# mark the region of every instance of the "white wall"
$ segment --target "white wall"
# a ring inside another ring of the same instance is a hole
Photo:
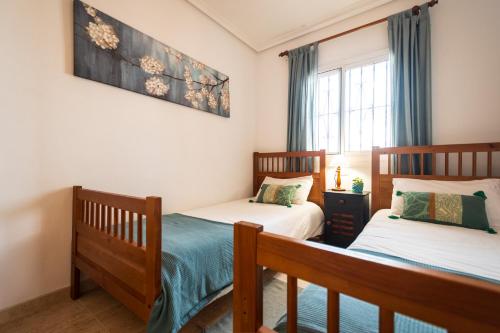
[[[250,195],[256,118],[255,77],[256,53],[188,4],[180,0],[87,0],[97,8],[230,76],[231,115],[228,119],[73,76],[72,71],[72,0],[17,0],[3,2],[0,17],[1,62],[0,96],[0,309],[69,285],[71,226],[71,186],[77,184],[92,188],[140,196],[157,195],[162,197],[164,212],[186,209]]]
[[[500,21],[495,16],[500,10],[500,0],[483,0],[472,3],[467,0],[441,0],[437,6],[431,8],[432,32],[433,128],[433,140],[435,144],[466,143],[500,141],[500,93],[500,39],[498,35],[500,28]],[[412,0],[397,0],[381,7],[260,53],[258,59],[258,96],[257,150],[269,150],[278,151],[286,148],[287,100],[287,85],[288,79],[286,58],[278,58],[279,52],[300,46],[333,34],[338,33],[412,7],[416,2]],[[386,24],[380,24],[320,45],[320,69],[376,51],[388,48]],[[370,183],[370,155],[356,154],[350,162],[351,171],[349,177],[362,176]],[[328,177],[330,186],[333,178]]]
[[[433,138],[435,143],[459,143],[500,141],[500,36],[500,21],[497,15],[500,10],[500,0],[483,0],[471,2],[464,0],[444,0],[431,10],[432,23],[433,111]]]

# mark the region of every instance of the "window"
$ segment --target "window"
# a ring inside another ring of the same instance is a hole
[[[315,123],[317,127],[317,133],[318,147],[325,150],[330,153],[340,153],[340,127],[341,85],[341,70],[337,69],[320,74],[318,78],[319,82],[318,88],[319,92],[318,108],[317,109]]]
[[[390,124],[390,81],[388,60],[366,62],[362,65],[346,67],[325,72],[319,75],[319,97],[315,120],[317,145],[320,149],[324,149],[331,154],[339,153],[343,151],[369,151],[374,146],[388,147],[391,141]]]

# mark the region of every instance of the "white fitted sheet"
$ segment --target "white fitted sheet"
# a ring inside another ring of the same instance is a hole
[[[289,207],[271,204],[255,203],[250,203],[249,200],[254,198],[248,198],[196,209],[181,212],[181,214],[199,218],[231,224],[241,221],[256,223],[264,226],[264,231],[301,239],[305,239],[316,236],[321,234],[324,220],[324,215],[322,209],[314,203],[310,202],[306,202],[300,205],[293,205]]]
[[[490,234],[482,230],[478,230],[399,219],[394,220],[387,217],[392,214],[389,209],[378,210],[349,249],[360,249],[378,252],[444,268],[493,279],[500,281],[500,234]]]

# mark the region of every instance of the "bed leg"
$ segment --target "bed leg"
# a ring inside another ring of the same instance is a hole
[[[233,307],[233,332],[257,332],[263,324],[263,296],[262,273],[262,266],[257,265],[257,240],[259,233],[263,230],[263,226],[245,222],[239,222],[234,225],[234,254]]]
[[[80,271],[73,263],[71,266],[71,278],[70,293],[70,297],[74,300],[80,297]]]
[[[73,186],[72,223],[72,232],[71,255],[71,272],[70,291],[70,295],[72,299],[77,299],[80,295],[80,270],[76,267],[75,263],[75,259],[77,251],[77,224],[82,218],[82,212],[83,202],[78,199],[78,195],[82,188],[81,186]]]

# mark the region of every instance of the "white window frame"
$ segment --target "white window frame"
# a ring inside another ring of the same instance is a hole
[[[339,121],[338,129],[341,133],[343,130],[342,126],[343,118],[343,109],[342,111],[343,101],[342,95],[343,93],[343,83],[344,85],[343,78],[344,73],[342,68],[334,68],[323,72],[318,73],[318,82],[320,77],[324,76],[328,76],[327,73],[334,71],[339,71],[340,79],[339,84],[340,94],[339,98],[340,102],[338,115]],[[326,153],[330,155],[334,155],[341,154],[343,150],[342,141],[343,138],[341,134],[339,137],[339,152],[328,151],[328,149]],[[315,115],[314,121],[314,125],[317,131],[319,127],[318,118],[319,120],[319,115]],[[315,137],[316,144],[318,144],[319,138]],[[327,145],[328,147],[329,138],[327,138]],[[318,104],[319,102],[319,95],[318,97]],[[332,113],[327,113],[329,115]],[[330,128],[327,129],[330,130]],[[328,122],[329,125],[329,120]]]
[[[344,123],[345,119],[345,89],[346,71],[353,68],[369,64],[372,64],[384,61],[389,61],[389,48],[376,51],[361,56],[330,63],[320,67],[318,71],[318,76],[334,70],[341,70],[341,85],[340,89],[341,91],[339,120],[340,124],[340,129],[339,146],[340,152],[336,153],[326,151],[327,155],[341,155],[347,153],[366,153],[372,150],[359,150],[353,151],[347,150],[346,144],[347,140],[345,133],[346,127]],[[390,68],[387,74],[390,78]]]

